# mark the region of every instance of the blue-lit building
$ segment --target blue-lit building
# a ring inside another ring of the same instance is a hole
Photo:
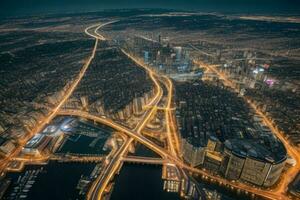
[[[144,61],[147,65],[149,62],[149,52],[148,51],[144,51]]]

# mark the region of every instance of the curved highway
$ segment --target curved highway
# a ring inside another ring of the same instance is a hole
[[[158,146],[150,140],[140,134],[140,132],[147,122],[145,118],[139,124],[133,131],[109,119],[101,117],[95,116],[91,114],[81,111],[73,110],[65,110],[58,113],[61,115],[69,115],[82,117],[88,119],[104,124],[113,128],[128,135],[129,138],[122,146],[118,151],[116,155],[113,159],[103,177],[100,178],[94,185],[92,189],[92,194],[87,198],[96,199],[101,199],[106,186],[109,182],[120,165],[122,156],[126,154],[129,146],[132,141],[136,140],[154,151],[160,155],[166,160],[177,165],[178,167],[200,175],[205,176],[222,184],[251,193],[258,195],[267,199],[286,199],[286,197],[282,195],[275,194],[270,191],[264,190],[247,185],[242,183],[232,182],[220,177],[214,176],[207,172],[190,166],[186,164],[178,158],[175,148],[179,151],[179,146],[178,142],[174,137],[174,145],[172,141],[172,133],[175,129],[174,123],[172,120],[172,116],[170,112],[166,112],[167,124],[167,129],[168,143],[170,146],[171,153],[168,151]],[[125,55],[139,65],[145,68],[158,89],[156,95],[161,97],[161,89],[158,83],[155,78],[155,72],[146,66],[145,64],[123,50],[122,51]],[[173,88],[172,83],[168,78],[164,77],[167,81],[166,85],[169,92],[167,105],[166,110],[172,111],[171,104],[172,92]],[[98,32],[97,33],[98,28],[96,28],[93,34],[89,33],[89,35],[97,39],[101,39],[102,38]],[[156,106],[153,106],[149,114],[145,117],[149,119],[154,112]],[[156,104],[160,101],[155,101],[155,97],[151,102]],[[93,28],[97,27],[97,25],[94,25]]]
[[[102,199],[106,187],[121,165],[123,158],[127,153],[131,143],[135,140],[146,146],[157,153],[163,158],[164,162],[175,164],[180,169],[185,169],[193,173],[201,175],[217,182],[221,185],[226,185],[241,190],[258,195],[267,199],[288,199],[288,197],[284,195],[288,180],[290,180],[300,168],[300,156],[297,150],[290,145],[278,131],[274,128],[269,120],[258,110],[257,111],[263,118],[265,122],[272,130],[283,142],[287,148],[288,152],[296,159],[297,163],[296,167],[286,173],[291,177],[285,178],[280,186],[274,192],[253,187],[252,186],[237,182],[232,182],[221,177],[215,176],[205,171],[189,166],[180,159],[178,155],[180,151],[178,138],[176,134],[176,126],[172,116],[172,109],[171,107],[173,86],[171,80],[167,76],[162,76],[163,81],[168,91],[168,97],[165,112],[168,145],[169,150],[164,149],[142,135],[141,132],[155,112],[158,104],[162,97],[162,89],[157,79],[158,75],[151,69],[138,59],[129,54],[123,50],[122,51],[127,57],[146,70],[151,79],[155,85],[155,90],[156,94],[148,105],[146,105],[152,108],[146,111],[141,120],[133,130],[123,126],[109,119],[93,115],[84,111],[74,110],[61,110],[61,106],[65,103],[72,94],[85,74],[91,62],[95,56],[97,50],[98,42],[106,40],[106,38],[97,32],[103,26],[117,22],[118,21],[111,21],[106,23],[93,25],[86,28],[85,33],[89,36],[95,39],[94,47],[90,56],[80,71],[77,78],[72,81],[64,96],[51,112],[21,143],[20,147],[12,154],[2,161],[0,165],[1,169],[3,169],[8,166],[9,161],[20,153],[22,148],[31,137],[42,130],[46,124],[50,122],[56,115],[66,115],[77,116],[92,120],[96,122],[104,124],[126,134],[128,138],[124,139],[124,142],[114,155],[105,169],[102,176],[99,176],[93,184],[87,196],[88,199]],[[218,75],[224,79],[226,84],[230,85],[232,83],[220,74]],[[255,105],[249,104],[252,106],[256,109]],[[213,67],[211,70],[215,70]]]
[[[100,175],[94,182],[87,195],[87,199],[102,199],[105,191],[105,189],[123,162],[123,158],[126,154],[131,144],[135,138],[131,137],[127,139],[114,155],[106,167],[102,176]],[[162,90],[157,80],[154,75],[153,71],[147,67],[143,65],[137,65],[145,69],[153,82],[155,86],[155,90],[156,94],[153,98],[148,105],[154,107],[151,109],[146,111],[143,115],[141,121],[137,125],[132,131],[137,135],[141,135],[141,132],[155,111],[155,108],[158,104],[162,97]],[[87,32],[87,34],[95,38],[99,39],[103,37],[98,31],[100,27],[99,25],[90,26],[96,29],[93,34]],[[104,120],[106,121],[101,121],[102,123],[115,128],[122,132],[126,129],[118,129],[121,127],[110,120]],[[77,111],[63,111],[59,114],[66,115],[74,115],[79,114],[78,115],[85,115],[86,119],[89,114],[87,113],[83,114],[80,110],[78,114]],[[99,122],[99,118],[96,117],[94,121]],[[114,21],[105,24],[110,24],[118,21]],[[127,129],[128,132],[132,130]],[[126,54],[123,50],[121,51]]]
[[[96,39],[95,40],[95,41],[93,49],[91,54],[83,66],[75,80],[71,80],[71,83],[68,83],[70,86],[67,90],[62,98],[59,102],[52,110],[49,115],[42,119],[40,123],[33,129],[27,135],[22,141],[19,141],[19,147],[14,150],[14,152],[9,155],[5,158],[1,160],[0,167],[0,172],[4,171],[7,167],[10,161],[17,156],[18,156],[24,146],[31,137],[39,132],[55,117],[62,106],[68,99],[72,94],[85,74],[90,64],[94,57],[97,50],[98,43],[99,39],[101,41],[105,40],[105,38],[99,34],[95,36],[90,33],[90,30],[96,27],[95,31],[99,30],[100,28],[112,23],[116,22],[115,21],[111,21],[103,24],[94,25],[90,26],[85,29],[85,33],[90,36]]]

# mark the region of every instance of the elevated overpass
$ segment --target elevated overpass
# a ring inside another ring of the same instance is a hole
[[[96,163],[101,162],[105,159],[105,155],[99,155],[81,154],[54,154],[49,157],[49,160],[57,161],[62,162],[94,162]]]
[[[202,175],[223,185],[226,185],[233,188],[241,190],[246,192],[255,194],[266,199],[278,200],[288,199],[283,196],[279,196],[278,194],[275,194],[271,191],[253,187],[252,186],[237,182],[232,182],[221,177],[213,175],[206,171],[192,167],[186,164],[182,161],[172,155],[166,150],[158,146],[150,140],[140,134],[118,124],[109,119],[104,118],[92,115],[83,111],[71,110],[61,110],[57,115],[68,115],[81,117],[100,123],[104,124],[113,128],[128,135],[129,137],[134,139],[151,149],[157,153],[164,159],[166,159],[183,169],[185,169],[195,174]]]
[[[121,161],[130,163],[139,164],[143,164],[158,165],[162,165],[167,163],[167,161],[160,158],[147,157],[135,156],[128,156],[123,158],[122,157]]]

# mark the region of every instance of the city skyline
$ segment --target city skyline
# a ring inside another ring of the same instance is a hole
[[[113,2],[103,1],[102,6],[115,8],[99,11],[100,1],[43,1],[29,0],[35,7],[27,8],[23,1],[16,5],[6,4],[5,11],[11,15],[0,20],[0,191],[0,199],[53,200],[79,199],[96,200],[154,200],[218,200],[222,199],[231,200],[296,200],[300,198],[300,47],[300,15],[291,13],[291,8],[297,9],[297,4],[292,5],[292,1],[246,1],[242,3],[235,0],[219,1],[174,1],[172,6],[156,1],[131,2],[136,7],[149,7],[137,9],[123,9],[128,5],[117,0]],[[199,11],[204,7],[214,12]]]

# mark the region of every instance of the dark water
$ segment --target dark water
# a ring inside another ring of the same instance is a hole
[[[135,153],[129,155],[139,156],[146,157],[152,157],[159,158],[160,156],[156,153],[147,147],[139,143],[137,143],[135,151]]]
[[[65,153],[69,152],[69,153],[88,154],[106,154],[109,152],[103,150],[103,147],[107,139],[107,137],[104,137],[100,139],[96,142],[95,146],[90,146],[90,145],[95,139],[96,138],[85,136],[86,135],[81,135],[75,134],[77,135],[73,135],[71,139],[67,139],[67,140],[60,150],[59,149],[58,153]]]
[[[125,163],[122,168],[119,175],[115,179],[115,185],[111,196],[111,200],[128,200],[126,199],[135,200],[180,200],[179,194],[175,193],[169,193],[163,190],[163,180],[161,179],[162,171],[162,166],[142,165]],[[195,177],[201,189],[204,191],[216,192],[220,196],[222,200],[246,200],[251,199],[250,196],[241,193],[239,194],[235,191],[228,188],[221,187],[216,184],[201,180],[202,179]]]
[[[84,197],[79,195],[79,190],[75,189],[82,175],[90,175],[95,165],[94,164],[72,163],[67,163],[51,162],[45,166],[27,166],[23,172],[19,173],[12,173],[7,175],[12,178],[13,182],[8,190],[5,195],[5,199],[10,199],[9,195],[12,191],[20,175],[24,175],[28,171],[37,170],[43,168],[43,170],[38,174],[32,187],[26,194],[28,200],[57,200],[80,199],[84,199]]]
[[[220,187],[219,185],[197,178],[196,179],[199,185],[203,190],[207,190],[215,192],[219,195],[220,195],[221,199],[222,200],[253,200],[255,199],[250,196],[243,193],[238,192],[228,187]],[[257,200],[259,199],[257,198],[255,198]]]
[[[69,134],[68,138],[61,148],[59,149],[58,153],[64,153],[87,154],[107,154],[110,152],[108,151],[104,151],[103,148],[105,143],[110,136],[111,136],[112,130],[111,128],[98,124],[94,124],[88,121],[79,121],[78,124]],[[93,134],[91,135],[86,135],[82,134],[83,132]]]
[[[13,181],[5,195],[5,199],[11,199],[9,194],[11,194],[14,187],[18,185],[17,182],[20,176],[24,176],[26,172],[35,170],[36,171],[40,170],[31,189],[26,193],[27,197],[23,199],[38,200],[66,200],[85,199],[85,196],[79,195],[79,191],[76,187],[81,176],[88,176],[92,171],[95,165],[96,164],[70,163],[51,162],[45,166],[27,166],[23,172],[19,173],[10,173],[8,175]],[[147,165],[142,165],[125,163],[122,168],[119,175],[116,176],[115,181],[115,185],[111,196],[111,200],[179,200],[180,198],[178,193],[169,193],[163,190],[163,181],[161,178],[162,168],[161,166]],[[238,194],[233,190],[219,186],[196,177],[200,187],[205,190],[215,191],[220,195],[222,200],[237,200],[235,199],[243,200],[250,199],[249,196],[242,194]]]
[[[115,184],[111,197],[111,200],[180,200],[178,193],[170,193],[163,191],[163,182],[161,178],[162,169],[161,166],[140,165],[132,164],[124,164],[121,170],[119,175],[116,177]]]

